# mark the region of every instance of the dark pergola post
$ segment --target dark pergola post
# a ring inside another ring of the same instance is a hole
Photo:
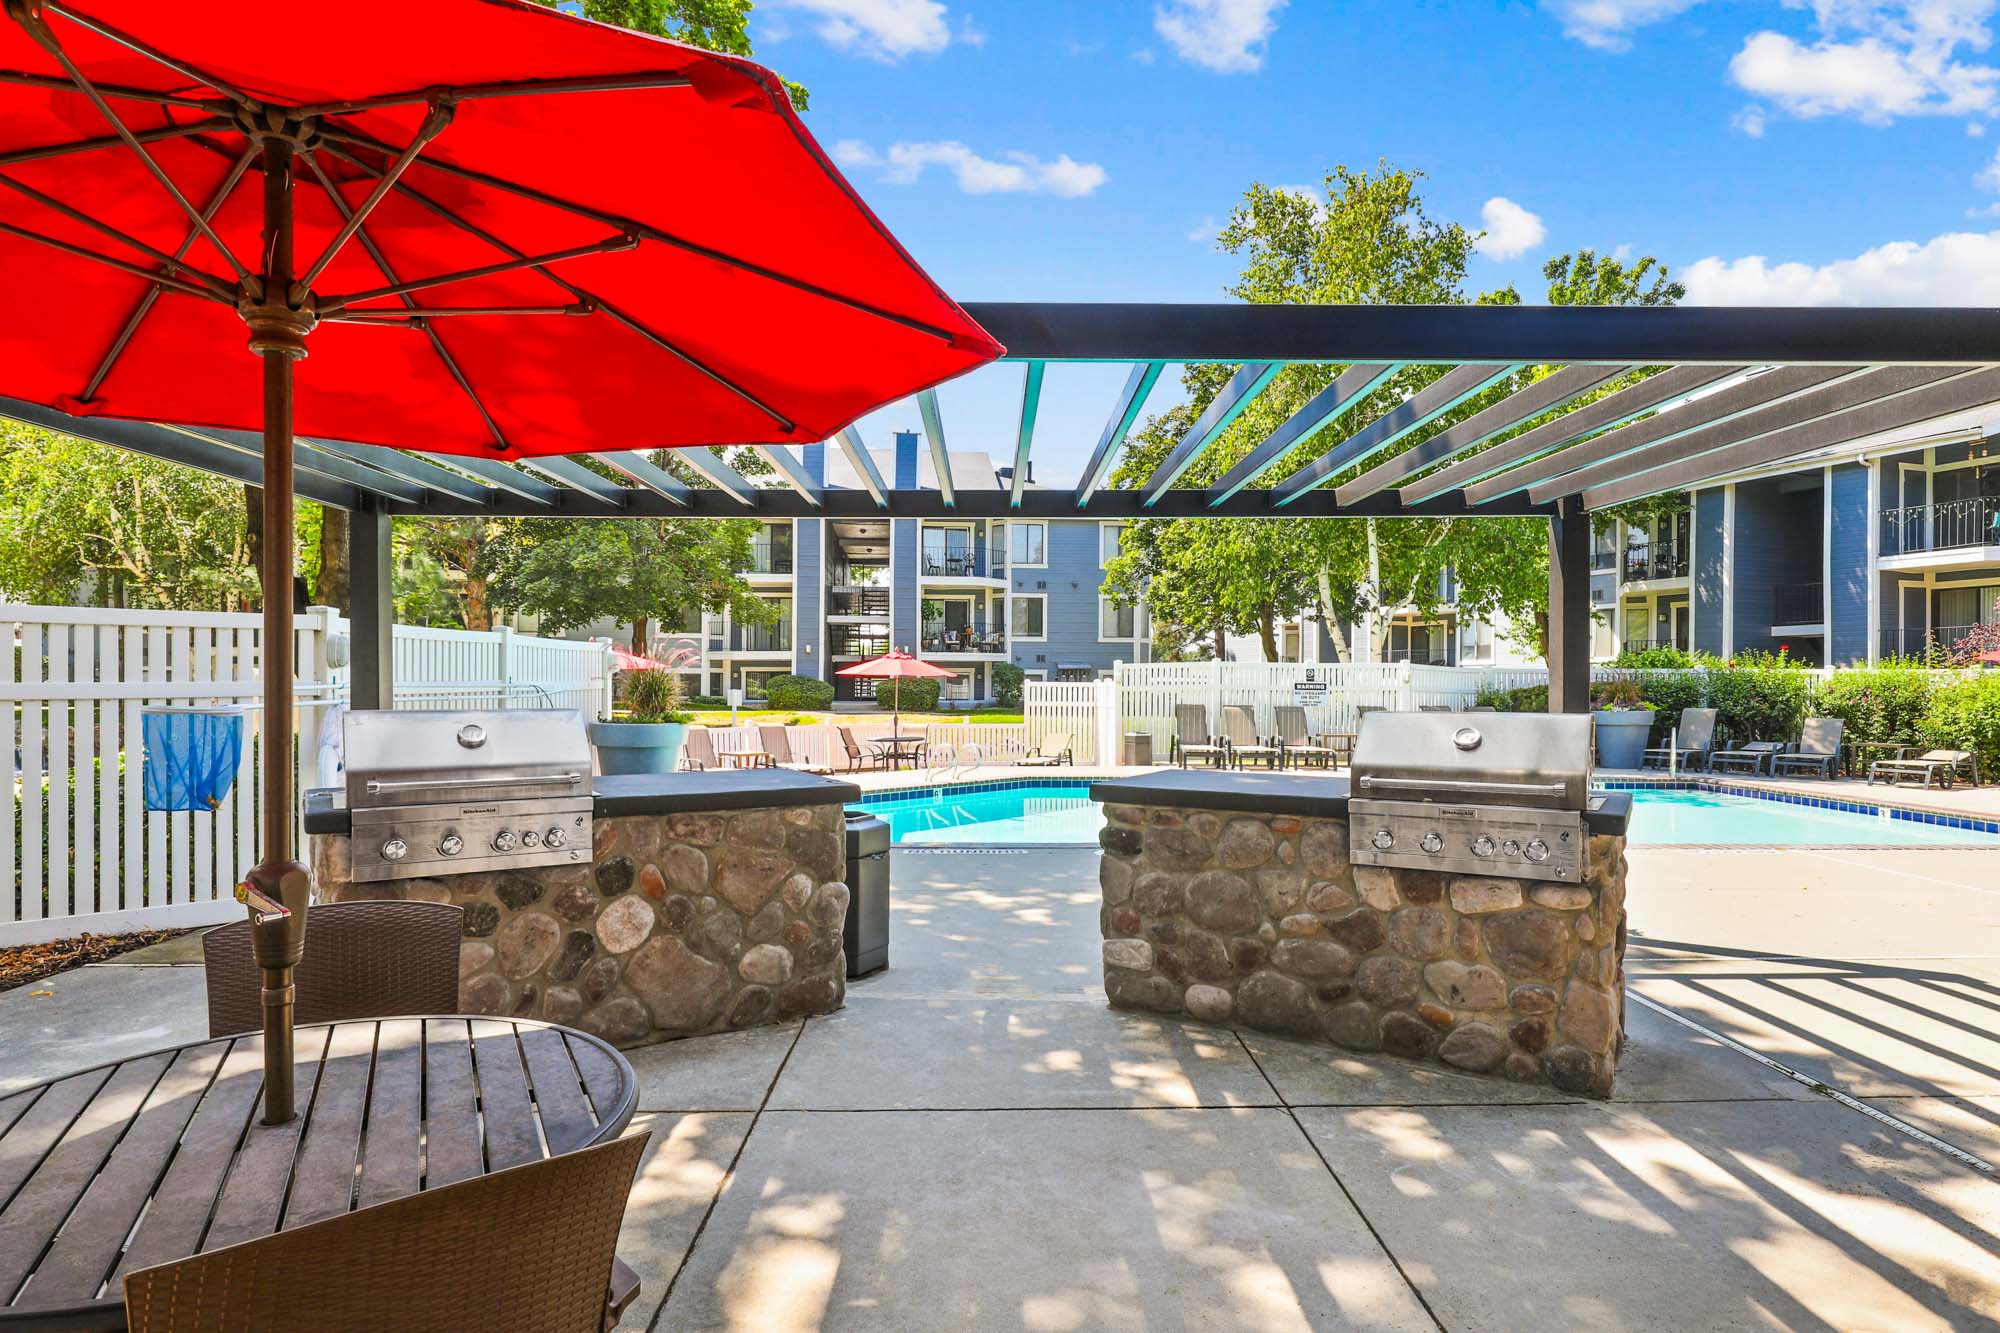
[[[1553,713],[1579,713],[1589,711],[1591,619],[1590,592],[1591,523],[1579,500],[1566,498],[1550,521],[1550,539],[1548,661],[1550,680],[1549,711]]]
[[[393,642],[394,612],[391,537],[393,518],[378,500],[365,497],[351,513],[351,708],[358,710],[385,710],[393,707]]]

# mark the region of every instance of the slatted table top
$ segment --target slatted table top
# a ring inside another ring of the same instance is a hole
[[[625,1130],[636,1104],[636,1080],[628,1061],[607,1043],[578,1031],[531,1021],[457,1016],[358,1020],[301,1027],[296,1032],[295,1095],[302,1115],[282,1127],[261,1125],[262,1039],[258,1034],[213,1039],[102,1065],[0,1098],[0,1322],[45,1322],[53,1311],[75,1311],[85,1327],[122,1327],[122,1278],[128,1272],[255,1238],[418,1191],[604,1142]]]

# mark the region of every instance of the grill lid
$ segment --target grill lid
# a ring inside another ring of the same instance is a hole
[[[347,713],[344,726],[347,802],[350,809],[422,804],[463,799],[505,799],[584,795],[590,791],[591,756],[583,713],[575,710],[440,710],[432,711],[360,711]]]
[[[1583,714],[1435,713],[1370,712],[1354,746],[1351,769],[1355,798],[1489,805],[1583,811],[1587,800],[1592,746],[1592,718]]]

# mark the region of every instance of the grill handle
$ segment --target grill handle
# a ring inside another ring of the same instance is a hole
[[[1364,776],[1359,779],[1361,787],[1400,791],[1445,791],[1498,796],[1519,796],[1523,795],[1562,796],[1569,790],[1566,783],[1513,783],[1470,780],[1428,779]]]
[[[371,795],[393,792],[448,788],[485,787],[542,784],[561,781],[573,786],[583,782],[582,774],[575,772],[557,774],[508,776],[470,779],[466,778],[396,781],[368,780],[365,785],[366,792]]]

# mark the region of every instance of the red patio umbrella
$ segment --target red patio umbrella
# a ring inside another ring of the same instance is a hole
[[[0,393],[70,412],[264,432],[265,734],[284,735],[291,712],[292,433],[499,459],[597,450],[822,440],[866,411],[990,360],[1001,349],[924,274],[855,195],[795,115],[778,80],[757,65],[585,21],[520,0],[433,0],[385,9],[329,0],[205,0],[189,7],[146,0],[6,0],[0,44],[0,310]],[[290,746],[265,744],[262,856],[243,887],[266,980],[267,1123],[291,1118],[291,972],[302,952],[310,873],[293,855]],[[243,355],[244,332],[263,364],[261,397]]]
[[[835,671],[838,676],[883,678],[892,679],[893,730],[900,735],[900,678],[948,679],[956,675],[954,671],[927,663],[899,649],[877,658]]]

